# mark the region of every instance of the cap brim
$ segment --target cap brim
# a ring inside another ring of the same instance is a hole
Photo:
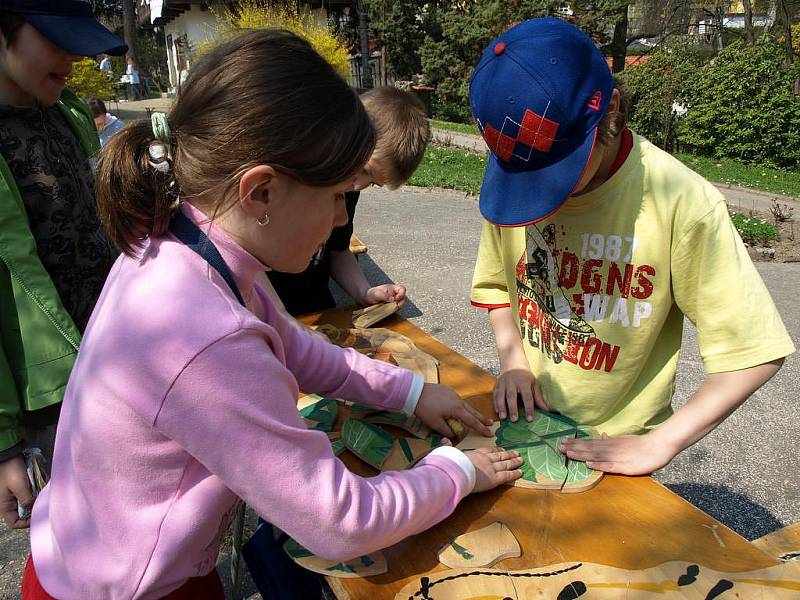
[[[597,129],[595,128],[577,148],[567,156],[555,163],[539,169],[528,171],[509,171],[503,168],[494,153],[490,153],[485,171],[480,196],[479,205],[482,216],[493,224],[510,227],[532,224],[551,215],[566,201],[582,177],[595,143]]]
[[[128,48],[120,39],[92,17],[86,16],[33,15],[26,15],[25,20],[51,42],[69,53],[84,56],[92,56],[104,53],[112,55],[122,55],[126,53]]]

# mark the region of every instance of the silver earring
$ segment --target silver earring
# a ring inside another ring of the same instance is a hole
[[[257,219],[257,224],[262,227],[267,225],[270,221],[270,217],[266,212],[261,218]]]

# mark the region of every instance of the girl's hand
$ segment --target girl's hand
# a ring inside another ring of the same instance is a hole
[[[491,430],[487,427],[493,422],[464,401],[450,388],[444,385],[425,383],[415,410],[415,415],[429,427],[449,438],[456,436],[445,420],[449,418],[455,418],[466,426],[487,437],[491,436]]]
[[[584,461],[588,467],[596,470],[627,475],[642,475],[649,474],[667,465],[679,451],[660,439],[653,432],[642,435],[626,435],[610,439],[604,432],[599,440],[576,439],[562,440],[558,449],[571,459]]]
[[[406,301],[406,287],[394,284],[385,284],[369,288],[364,295],[364,304],[368,305],[372,305],[384,302],[396,302],[401,309]]]
[[[475,467],[476,473],[476,481],[473,493],[486,491],[515,480],[522,476],[522,471],[518,468],[524,463],[517,451],[507,451],[499,447],[490,448],[481,448],[465,453]]]
[[[528,369],[513,369],[504,372],[498,377],[493,394],[494,409],[500,419],[505,419],[507,413],[512,422],[516,422],[518,418],[518,396],[522,396],[527,421],[533,420],[534,407],[546,411],[550,410],[543,398],[540,386]]]

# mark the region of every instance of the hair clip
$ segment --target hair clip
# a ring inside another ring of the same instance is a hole
[[[166,173],[170,171],[170,164],[168,156],[168,149],[164,143],[156,140],[150,143],[148,149],[149,159],[148,161],[150,166],[163,173]]]

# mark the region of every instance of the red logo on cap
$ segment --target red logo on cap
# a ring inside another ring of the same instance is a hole
[[[489,123],[483,129],[483,136],[489,148],[500,159],[506,162],[510,161],[513,155],[516,144],[520,143],[543,153],[549,153],[559,128],[559,124],[526,108],[522,123],[516,123],[519,127],[516,137],[512,137],[499,131]],[[507,121],[515,122],[507,117]]]
[[[598,90],[593,94],[591,98],[587,104],[587,107],[592,109],[596,111],[600,111],[602,100],[602,93]]]
[[[506,48],[506,44],[503,42],[498,42],[494,47],[494,54],[499,56],[500,55],[504,52]]]

